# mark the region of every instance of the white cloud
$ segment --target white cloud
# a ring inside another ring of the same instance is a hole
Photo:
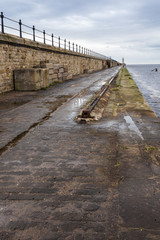
[[[16,20],[22,19],[22,22],[30,26],[34,25],[41,30],[45,29],[48,33],[54,33],[54,35],[61,36],[93,50],[98,51],[119,60],[123,57],[125,57],[127,62],[131,63],[133,62],[152,63],[152,61],[159,63],[160,55],[159,47],[160,37],[160,25],[159,27],[160,17],[159,13],[160,3],[158,0],[137,0],[131,1],[125,0],[121,1],[117,0],[99,0],[101,1],[93,0],[91,2],[84,0],[62,0],[57,2],[57,0],[48,0],[44,1],[40,0],[5,0],[1,0],[1,8],[7,16]]]
[[[77,30],[77,25],[78,27],[79,32],[80,30],[84,31],[84,30],[93,28],[93,21],[85,17],[76,15],[71,15],[73,16],[66,16],[61,18],[53,19],[45,19],[41,20],[41,24],[45,26],[48,24],[48,30],[49,28],[53,30],[53,27],[56,30],[60,30],[62,31],[68,29],[69,31],[73,31]]]

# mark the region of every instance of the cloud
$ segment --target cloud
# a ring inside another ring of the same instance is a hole
[[[160,50],[160,44],[158,42],[157,44],[153,44],[149,45],[149,47],[155,49],[156,50]]]
[[[83,45],[96,51],[99,51],[103,54],[110,55],[114,58],[120,61],[122,57],[126,57],[126,61],[130,62],[135,61],[137,55],[137,62],[150,62],[158,60],[160,56],[159,55],[160,29],[159,24],[160,20],[160,16],[159,12],[160,4],[159,0],[137,0],[131,1],[125,0],[121,1],[117,0],[99,0],[101,1],[92,0],[92,2],[84,0],[63,0],[59,1],[55,0],[48,0],[44,1],[40,0],[5,0],[1,0],[1,8],[7,15],[7,16],[16,20],[22,19],[25,24],[30,25],[34,25],[41,30],[45,29],[49,34],[54,33],[54,35],[61,36],[78,44]],[[147,51],[150,57],[147,59]]]

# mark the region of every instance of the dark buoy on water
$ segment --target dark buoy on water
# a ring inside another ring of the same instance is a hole
[[[153,71],[158,72],[158,68],[156,68],[151,71]]]

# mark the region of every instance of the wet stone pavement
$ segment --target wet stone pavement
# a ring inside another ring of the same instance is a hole
[[[0,116],[0,125],[5,129],[5,135],[1,132],[1,143],[2,149],[0,159],[0,240],[65,240],[136,240],[147,240],[160,239],[160,174],[160,145],[160,121],[151,110],[126,72],[122,72],[119,80],[120,87],[114,87],[108,103],[105,108],[102,119],[98,121],[85,124],[79,124],[74,121],[75,116],[79,113],[80,109],[100,87],[105,82],[119,70],[118,69],[106,70],[75,81],[57,86],[50,91],[50,95],[45,97],[39,97],[19,107],[9,110],[4,114]],[[67,96],[55,109],[48,109],[44,103],[46,101],[55,102],[60,95]],[[19,128],[18,126],[23,118],[23,123]],[[16,138],[17,132],[21,137]],[[28,118],[23,117],[25,112]]]
[[[0,96],[0,146],[1,152],[7,145],[13,142],[17,137],[20,138],[23,133],[27,132],[36,125],[38,125],[49,117],[51,114],[53,112],[66,101],[74,98],[71,104],[71,109],[70,111],[73,116],[74,107],[79,107],[88,100],[95,92],[99,90],[102,85],[109,81],[111,77],[115,75],[118,71],[120,67],[114,67],[116,68],[106,70],[89,75],[89,76],[66,82],[62,84],[58,84],[44,91],[36,92],[29,92],[28,95],[24,92],[9,93],[5,95]],[[2,105],[4,101],[4,106]],[[65,118],[65,113],[63,115]],[[28,103],[24,103],[28,101]]]

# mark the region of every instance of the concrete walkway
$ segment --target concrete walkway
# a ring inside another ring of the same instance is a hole
[[[68,88],[70,92],[63,88],[61,96],[67,96],[68,101],[62,100],[63,104],[55,110],[50,109],[47,116],[48,110],[42,102],[41,98],[9,111],[1,117],[0,125],[5,129],[13,129],[6,132],[6,139],[1,152],[0,163],[0,239],[27,240],[82,240],[126,240],[146,240],[159,239],[160,233],[160,184],[160,165],[160,121],[151,110],[125,68],[113,87],[109,102],[105,108],[101,121],[84,124],[77,124],[74,120],[75,115],[79,112],[82,105],[86,103],[93,93],[98,90],[98,78],[102,85],[110,76],[107,71],[95,74],[87,79],[78,80]],[[17,116],[18,110],[24,110],[27,117],[32,115],[33,123],[26,128],[27,118],[21,126],[22,135],[18,132],[19,139],[12,133],[17,132],[16,126],[23,118]],[[13,127],[6,128],[4,123],[11,124],[10,119],[14,119]],[[59,91],[55,91],[51,97],[55,98]],[[38,110],[36,115],[34,105]],[[86,87],[86,80],[90,83]]]

